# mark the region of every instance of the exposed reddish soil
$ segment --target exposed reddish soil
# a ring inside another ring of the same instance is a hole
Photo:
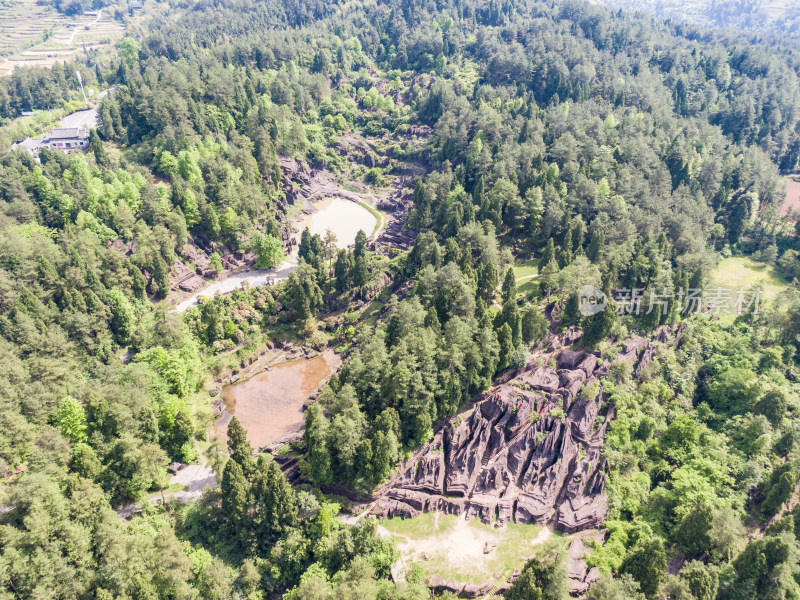
[[[800,212],[800,176],[796,175],[786,179],[786,193],[784,202],[781,208],[781,213],[784,215],[790,215],[796,212]]]

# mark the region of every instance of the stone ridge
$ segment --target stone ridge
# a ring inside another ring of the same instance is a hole
[[[548,352],[538,352],[515,378],[490,390],[471,410],[456,416],[406,463],[375,504],[373,511],[379,515],[410,517],[433,510],[480,520],[500,527],[513,520],[520,523],[552,524],[555,528],[568,533],[601,527],[608,508],[607,497],[603,494],[608,466],[601,454],[605,433],[615,411],[606,403],[601,378],[608,373],[608,365],[598,368],[598,357],[583,350],[572,350],[562,344],[576,342],[576,332],[570,331],[562,338],[551,338]],[[634,364],[642,350],[649,346],[644,338],[636,337],[626,341],[618,359]]]

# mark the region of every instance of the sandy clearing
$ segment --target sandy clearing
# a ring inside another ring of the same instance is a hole
[[[484,553],[487,542],[490,546],[500,544],[503,539],[502,531],[494,531],[473,526],[461,516],[451,527],[439,534],[423,538],[412,539],[401,534],[394,534],[398,540],[398,548],[403,556],[412,560],[422,560],[422,554],[441,559],[452,568],[462,567],[466,564],[472,565],[476,572],[489,570],[489,566],[497,549]],[[530,548],[545,543],[553,533],[546,526],[530,542]],[[433,523],[432,534],[439,532],[440,514],[436,511]]]

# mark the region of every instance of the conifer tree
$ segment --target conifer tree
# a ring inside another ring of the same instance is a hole
[[[516,302],[516,282],[513,269],[509,268],[506,273],[502,286],[502,297],[503,303],[505,303],[512,299]]]
[[[236,460],[230,459],[226,464],[221,483],[221,491],[222,511],[226,521],[243,543],[247,535],[247,529],[249,502],[248,483],[240,464]]]
[[[555,259],[555,247],[553,239],[549,238],[546,246],[542,254],[540,261],[540,265],[542,266],[546,265]]]
[[[229,424],[227,432],[228,438],[228,448],[232,460],[238,463],[247,479],[252,475],[254,467],[252,455],[253,451],[251,446],[247,438],[247,433],[241,424],[237,417],[233,416]]]

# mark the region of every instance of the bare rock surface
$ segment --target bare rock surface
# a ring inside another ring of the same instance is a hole
[[[585,531],[578,534],[571,540],[567,561],[567,566],[572,595],[581,596],[586,593],[592,583],[598,579],[600,575],[599,569],[595,567],[589,569],[583,558],[592,554],[593,550],[586,542],[595,542],[600,544],[604,542],[606,531]]]
[[[537,352],[515,378],[492,389],[468,411],[454,417],[424,446],[402,465],[400,472],[383,490],[373,510],[383,516],[407,516],[433,510],[480,520],[501,527],[512,520],[523,523],[550,524],[567,533],[599,528],[609,507],[604,492],[609,464],[600,454],[607,427],[614,411],[606,401],[596,355],[569,347],[580,337],[580,330],[570,330],[562,337],[553,339],[546,352]],[[620,358],[634,365],[648,342],[643,338],[632,338],[625,342]]]

